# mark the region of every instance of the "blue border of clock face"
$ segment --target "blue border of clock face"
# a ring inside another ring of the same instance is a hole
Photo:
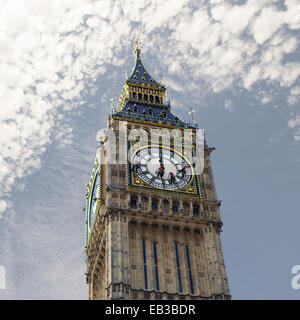
[[[133,169],[138,177],[145,182],[153,187],[165,190],[177,190],[186,187],[191,181],[193,177],[193,170],[191,165],[187,159],[181,154],[177,152],[171,148],[166,147],[157,145],[149,145],[137,150],[132,157]],[[174,172],[176,170],[173,177],[167,177],[164,169],[161,175],[157,172],[155,173],[149,168],[150,164],[153,160],[157,160],[157,167],[164,167],[163,163],[166,162],[172,167]],[[189,174],[185,173],[182,173],[186,171],[190,171]],[[184,166],[188,166],[185,171]]]
[[[90,230],[95,216],[95,212],[97,207],[97,191],[99,183],[99,174],[97,170],[96,176],[94,179],[93,189],[91,194],[89,212],[89,228]]]

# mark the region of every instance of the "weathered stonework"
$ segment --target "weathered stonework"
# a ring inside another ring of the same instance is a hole
[[[221,202],[217,199],[209,154],[215,149],[204,145],[204,169],[199,178],[203,189],[203,196],[187,193],[169,192],[153,188],[130,187],[127,180],[128,164],[111,164],[107,163],[108,143],[102,143],[99,148],[100,160],[95,166],[87,195],[90,199],[93,192],[92,181],[95,181],[95,175],[99,175],[100,179],[95,215],[89,225],[86,248],[87,256],[87,271],[86,276],[89,287],[89,299],[166,299],[170,300],[219,299],[230,299],[230,295],[221,245],[220,236],[222,225],[219,208]],[[152,128],[161,127],[159,122],[140,122],[135,119],[128,120],[127,129],[143,128],[148,131]],[[117,151],[120,143],[119,129],[120,117],[112,115],[109,120],[109,127],[116,132]],[[157,90],[157,108],[164,104],[165,89],[162,87]],[[141,92],[140,87],[127,84],[127,88],[130,94]],[[126,91],[121,100],[120,111],[126,104]],[[150,86],[145,92],[152,94]],[[134,96],[137,102],[139,101],[138,96]],[[151,103],[150,97],[146,104]]]

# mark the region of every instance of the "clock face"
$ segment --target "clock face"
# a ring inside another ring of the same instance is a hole
[[[93,189],[90,202],[89,215],[89,228],[91,228],[92,224],[95,214],[97,206],[97,191],[99,183],[99,175],[97,172],[94,182]]]
[[[167,190],[174,190],[182,188],[189,184],[192,178],[192,169],[190,165],[184,157],[175,151],[168,148],[156,146],[148,146],[137,151],[134,155],[132,161],[133,169],[138,177],[145,182],[154,187]]]

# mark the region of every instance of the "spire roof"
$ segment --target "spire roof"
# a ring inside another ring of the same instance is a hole
[[[198,127],[195,123],[191,123],[180,120],[171,110],[170,101],[168,101],[165,86],[154,80],[149,74],[144,67],[140,56],[141,50],[138,45],[138,41],[136,41],[136,50],[135,48],[136,58],[135,65],[131,75],[125,82],[116,111],[113,107],[111,115],[115,118],[133,122],[148,123],[155,125],[177,127],[194,128]]]
[[[141,50],[138,45],[138,40],[136,40],[136,50],[135,48],[136,58],[135,65],[133,69],[132,73],[126,82],[134,82],[142,84],[148,84],[154,87],[159,87],[164,88],[164,85],[161,84],[153,79],[149,74],[143,65],[142,61],[140,56]]]

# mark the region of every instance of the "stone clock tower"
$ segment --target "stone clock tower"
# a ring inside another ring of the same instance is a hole
[[[90,181],[87,185],[86,204],[86,236],[87,270],[86,274],[90,299],[178,299],[182,300],[205,299],[230,299],[229,291],[220,238],[222,224],[219,211],[220,203],[216,195],[210,159],[210,154],[212,150],[203,138],[202,148],[198,148],[197,136],[200,130],[195,122],[189,123],[180,120],[172,111],[166,96],[166,88],[151,77],[143,66],[140,55],[140,50],[137,44],[135,66],[131,75],[125,82],[117,109],[110,112],[108,127],[99,138],[99,145]]]

